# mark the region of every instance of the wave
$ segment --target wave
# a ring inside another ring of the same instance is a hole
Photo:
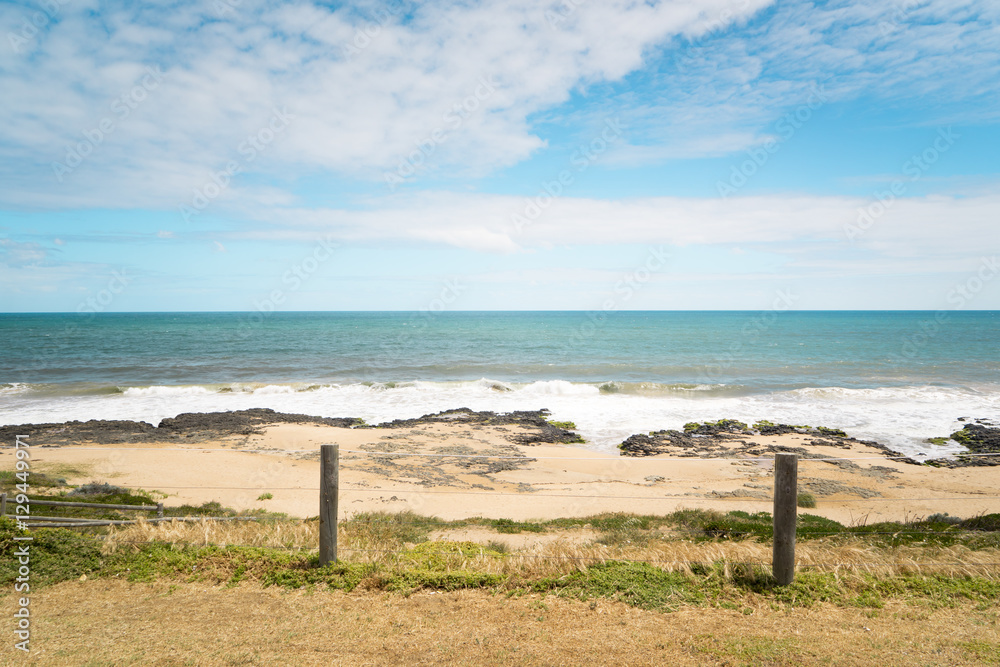
[[[710,395],[743,395],[752,393],[749,387],[742,385],[717,384],[668,383],[646,382],[630,382],[610,381],[599,385],[600,393],[611,394],[626,394],[652,396],[663,395],[683,396],[688,395],[694,397]]]
[[[988,396],[997,392],[998,387],[982,386],[978,388],[963,386],[912,385],[908,386],[860,388],[830,387],[810,387],[787,391],[787,395],[809,401],[823,400],[884,402],[907,401],[921,401],[934,402],[967,398],[977,396]]]
[[[985,397],[996,396],[1000,389],[998,385],[959,386],[920,385],[860,388],[850,387],[808,387],[777,390],[740,384],[712,384],[609,381],[599,382],[576,382],[558,379],[517,382],[481,378],[473,381],[366,381],[337,383],[303,382],[274,383],[256,382],[124,386],[92,384],[37,384],[15,383],[0,384],[0,396],[68,397],[75,396],[123,396],[131,398],[202,396],[217,394],[234,394],[259,396],[309,393],[378,394],[389,392],[425,393],[431,394],[461,390],[477,394],[509,393],[541,397],[549,396],[586,397],[619,395],[624,396],[679,398],[698,400],[727,397],[782,396],[791,401],[867,401],[876,402],[953,400],[974,396]]]
[[[962,427],[958,417],[1000,419],[1000,384],[967,386],[918,385],[860,388],[830,387],[785,388],[773,391],[746,385],[604,381],[600,382],[572,382],[565,380],[518,382],[482,378],[470,381],[300,382],[273,383],[257,382],[141,386],[83,385],[0,385],[0,425],[96,419],[130,419],[154,423],[184,412],[204,412],[259,408],[329,417],[360,417],[371,423],[403,419],[460,407],[498,412],[549,409],[553,420],[574,421],[591,449],[611,453],[628,435],[663,429],[681,429],[686,422],[733,418],[749,423],[764,419],[777,422],[841,428],[856,437],[875,440],[908,454],[943,454],[953,451],[929,444],[926,438],[946,436]]]
[[[27,392],[31,390],[31,385],[23,383],[2,383],[0,386],[0,396],[20,394]]]

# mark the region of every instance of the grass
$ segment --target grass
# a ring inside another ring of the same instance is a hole
[[[44,630],[32,635],[32,655],[18,660],[26,664],[136,665],[151,664],[233,665],[238,664],[377,664],[576,665],[580,664],[759,665],[882,665],[886,667],[995,664],[1000,637],[994,609],[976,611],[972,602],[930,609],[927,605],[888,602],[883,609],[825,604],[793,608],[761,598],[727,599],[718,604],[697,603],[670,617],[600,596],[582,602],[575,597],[530,592],[501,595],[485,590],[436,591],[403,596],[357,586],[349,595],[320,585],[292,591],[245,582],[230,587],[178,582],[135,584],[112,580],[71,582],[49,589],[32,601],[32,615],[45,620]],[[129,600],[130,614],[120,614],[122,600]]]
[[[799,493],[797,496],[797,507],[810,509],[816,507],[816,500],[814,495],[810,493]]]
[[[958,533],[955,524],[882,524],[848,527],[818,516],[799,515],[798,577],[790,587],[778,587],[770,575],[769,514],[722,513],[688,510],[664,516],[608,514],[538,523],[483,519],[455,523],[414,514],[366,513],[340,523],[340,562],[320,568],[314,549],[319,540],[317,521],[212,522],[177,524],[140,524],[106,530],[103,541],[65,529],[32,530],[32,583],[40,585],[81,578],[120,578],[138,582],[175,581],[234,586],[248,582],[277,587],[382,590],[409,595],[421,590],[481,589],[512,595],[543,593],[580,600],[611,599],[639,608],[667,612],[683,606],[747,605],[747,600],[799,607],[823,602],[877,610],[890,600],[945,606],[960,600],[991,606],[1000,593],[996,532],[967,528],[996,526],[997,515],[984,515]],[[8,586],[16,575],[12,536],[18,532],[12,520],[0,522],[0,586]],[[579,533],[595,535],[587,542],[558,539],[513,550],[500,537],[520,530],[555,533],[557,537]],[[429,538],[431,533],[470,525],[483,527],[498,536],[485,544]],[[952,542],[933,541],[933,535],[949,535]],[[921,539],[905,539],[920,527]]]
[[[31,471],[29,489],[44,488],[46,493],[27,493],[29,501],[37,500],[82,502],[105,505],[143,505],[155,510],[156,504],[166,496],[162,492],[123,488],[104,482],[92,482],[74,487],[67,486],[64,479],[49,477],[45,474]],[[208,502],[198,505],[164,506],[164,517],[226,517],[247,516],[265,520],[283,518],[287,515],[259,509],[239,512],[223,506],[217,502]],[[38,506],[34,514],[44,516],[116,520],[144,518],[150,516],[147,511],[55,506]],[[15,486],[7,486],[18,483],[13,471],[0,471],[0,489],[8,493],[8,502],[12,502],[17,491]],[[258,500],[269,499],[272,495],[266,492]]]
[[[506,519],[502,518],[491,521],[492,526],[498,533],[513,534],[524,532],[540,533],[545,531],[545,526],[539,523],[523,522],[516,522],[510,519]]]
[[[66,479],[57,475],[31,471],[29,479],[31,487],[52,488],[59,488],[67,486]],[[0,492],[4,492],[10,495],[17,492],[16,485],[22,482],[17,477],[17,471],[11,470],[0,471]]]

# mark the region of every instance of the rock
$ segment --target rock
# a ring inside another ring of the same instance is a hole
[[[714,422],[698,423],[694,422],[686,424],[684,432],[673,430],[664,430],[630,436],[619,445],[621,455],[633,457],[663,455],[682,457],[719,458],[760,457],[780,452],[796,453],[803,457],[816,457],[807,448],[782,445],[762,445],[749,439],[753,436],[780,435],[791,433],[813,436],[813,441],[806,440],[804,444],[848,449],[856,443],[884,452],[887,457],[918,466],[920,462],[904,456],[880,443],[848,437],[842,430],[823,427],[816,428],[773,423],[761,420],[751,427],[737,420],[724,419]]]
[[[426,424],[439,423],[443,421],[453,422],[458,421],[464,424],[474,425],[503,426],[513,425],[532,429],[530,433],[504,436],[511,442],[527,446],[547,443],[556,444],[570,444],[584,442],[576,432],[553,425],[546,420],[549,411],[545,409],[534,411],[516,411],[500,414],[490,411],[475,412],[468,408],[460,408],[439,413],[425,415],[416,419],[395,420],[373,426],[364,426],[360,428],[377,428],[381,429],[410,428]]]
[[[194,442],[232,435],[246,435],[260,433],[259,426],[278,423],[311,423],[345,427],[350,427],[361,423],[360,419],[325,418],[298,414],[279,413],[269,409],[260,408],[228,412],[200,413],[183,413],[174,418],[163,419],[156,428],[148,422],[92,420],[86,422],[72,421],[59,424],[26,424],[0,427],[0,442],[13,441],[15,434],[27,434],[39,444],[76,444],[82,442],[99,442],[105,444],[159,442],[166,440],[183,440],[187,442]]]
[[[973,423],[966,423],[961,430],[951,434],[950,438],[966,447],[970,454],[996,454],[996,456],[964,456],[960,454],[954,459],[938,459],[934,461],[934,465],[951,468],[981,466],[995,466],[1000,465],[1000,428],[994,422],[984,419],[975,419]],[[958,421],[967,421],[965,418]]]

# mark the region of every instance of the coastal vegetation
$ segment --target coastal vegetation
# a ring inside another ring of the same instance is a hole
[[[820,603],[878,608],[893,600],[947,607],[962,600],[992,606],[1000,592],[995,563],[1000,555],[1000,513],[958,520],[943,514],[912,522],[846,526],[808,513],[799,516],[800,571],[791,587],[775,585],[768,564],[771,517],[768,513],[718,512],[691,509],[660,516],[609,514],[533,522],[480,518],[452,522],[415,514],[361,513],[340,524],[341,561],[321,568],[316,553],[317,521],[268,518],[252,523],[140,524],[112,529],[40,529],[32,531],[32,574],[35,585],[84,578],[124,579],[132,582],[169,581],[235,585],[247,580],[264,586],[380,590],[407,595],[419,590],[481,589],[507,597],[541,593],[582,600],[613,599],[638,608],[668,612],[683,606],[721,606],[755,601],[798,606]],[[0,582],[6,587],[16,576],[9,553],[18,530],[13,520],[0,520]],[[522,548],[511,548],[502,537],[522,533],[553,537]],[[449,537],[459,530],[479,529],[480,542]],[[835,568],[823,567],[824,562],[842,564]]]

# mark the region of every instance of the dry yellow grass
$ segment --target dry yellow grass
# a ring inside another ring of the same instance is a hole
[[[415,594],[409,597],[368,592],[290,591],[244,584],[232,589],[192,583],[129,584],[121,581],[65,582],[32,595],[32,654],[16,655],[10,640],[0,646],[2,664],[53,665],[553,665],[875,665],[886,667],[921,665],[979,665],[1000,663],[1000,630],[995,609],[984,610],[968,605],[938,609],[890,603],[881,611],[819,605],[806,609],[773,609],[763,604],[734,609],[686,608],[671,614],[645,611],[602,600],[593,605],[573,600],[535,596],[509,598],[478,591]],[[0,602],[0,612],[9,619],[14,603],[10,595]]]
[[[771,545],[750,540],[736,541],[701,542],[679,539],[654,540],[645,545],[606,545],[573,538],[577,532],[590,533],[583,529],[567,529],[557,533],[562,539],[542,540],[513,551],[500,558],[486,549],[478,554],[458,553],[445,556],[446,565],[453,569],[469,569],[494,574],[514,574],[531,577],[553,576],[584,568],[589,564],[611,560],[647,561],[669,571],[691,572],[691,564],[706,563],[771,565]],[[859,539],[820,540],[800,542],[796,550],[798,567],[838,573],[844,576],[861,573],[878,575],[937,574],[952,576],[976,576],[994,579],[1000,576],[1000,549],[971,550],[964,546],[909,545],[890,548],[872,546]],[[314,521],[304,522],[246,523],[205,521],[194,523],[141,523],[111,530],[103,547],[109,551],[151,541],[198,545],[241,545],[314,551],[318,542],[318,524]],[[355,524],[342,524],[338,538],[341,561],[392,564],[398,562],[406,547],[378,530]],[[479,542],[502,541],[504,536],[483,527]],[[448,531],[438,531],[447,540]]]

